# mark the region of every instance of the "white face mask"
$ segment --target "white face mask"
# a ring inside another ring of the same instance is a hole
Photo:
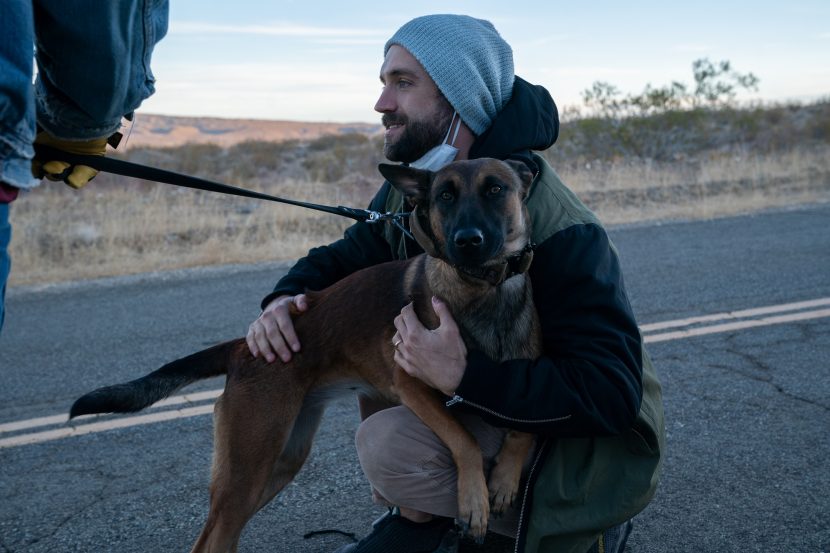
[[[428,151],[419,159],[409,164],[410,167],[432,171],[437,171],[452,162],[460,151],[453,145],[460,129],[461,120],[459,116],[452,139],[448,144],[447,142],[453,127],[452,123],[458,114],[454,112],[447,134],[441,144]]]

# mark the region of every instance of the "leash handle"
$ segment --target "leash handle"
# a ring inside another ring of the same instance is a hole
[[[327,206],[283,198],[175,172],[103,156],[75,154],[40,144],[34,144],[35,152],[38,158],[65,162],[75,165],[84,165],[103,172],[195,189],[252,198],[292,205],[343,216],[359,221],[373,222],[383,220],[388,214],[382,214],[369,210],[350,208],[342,206]]]

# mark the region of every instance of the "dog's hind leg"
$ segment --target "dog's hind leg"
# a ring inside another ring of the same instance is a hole
[[[302,393],[284,395],[276,405],[266,386],[258,386],[254,383],[236,384],[229,379],[225,392],[217,402],[214,414],[214,458],[209,515],[202,532],[193,547],[193,553],[218,553],[235,552],[240,535],[245,525],[261,506],[273,497],[271,483],[273,470],[284,446],[288,441],[294,421],[301,409]]]
[[[300,412],[295,421],[289,438],[272,469],[270,477],[258,508],[262,507],[270,501],[287,485],[292,481],[305,462],[311,449],[313,440],[325,410],[325,403],[315,401],[309,395],[304,403]]]

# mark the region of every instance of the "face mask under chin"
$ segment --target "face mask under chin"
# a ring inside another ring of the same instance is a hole
[[[423,156],[409,164],[411,167],[435,172],[452,162],[457,156],[459,149],[453,146],[457,137],[460,127],[461,121],[456,112],[454,112],[450,122],[450,126],[442,143],[427,151]],[[454,130],[451,140],[447,143],[454,126]],[[453,125],[454,121],[457,124]]]
[[[459,150],[453,146],[446,144],[442,144],[430,150],[423,156],[417,160],[409,164],[413,168],[428,170],[434,172],[439,170],[453,161],[456,157]]]

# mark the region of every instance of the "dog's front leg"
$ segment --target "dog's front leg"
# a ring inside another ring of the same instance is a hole
[[[488,480],[488,487],[494,514],[502,514],[514,501],[518,493],[523,465],[534,444],[534,435],[510,429],[507,434],[500,450],[495,459],[495,463]]]
[[[489,502],[481,451],[475,439],[447,409],[437,392],[419,380],[406,374],[403,370],[397,368],[395,376],[396,386],[402,403],[412,410],[447,446],[451,452],[457,469],[458,501],[458,520],[464,530],[468,531],[477,542],[482,543],[486,533],[489,514]]]

